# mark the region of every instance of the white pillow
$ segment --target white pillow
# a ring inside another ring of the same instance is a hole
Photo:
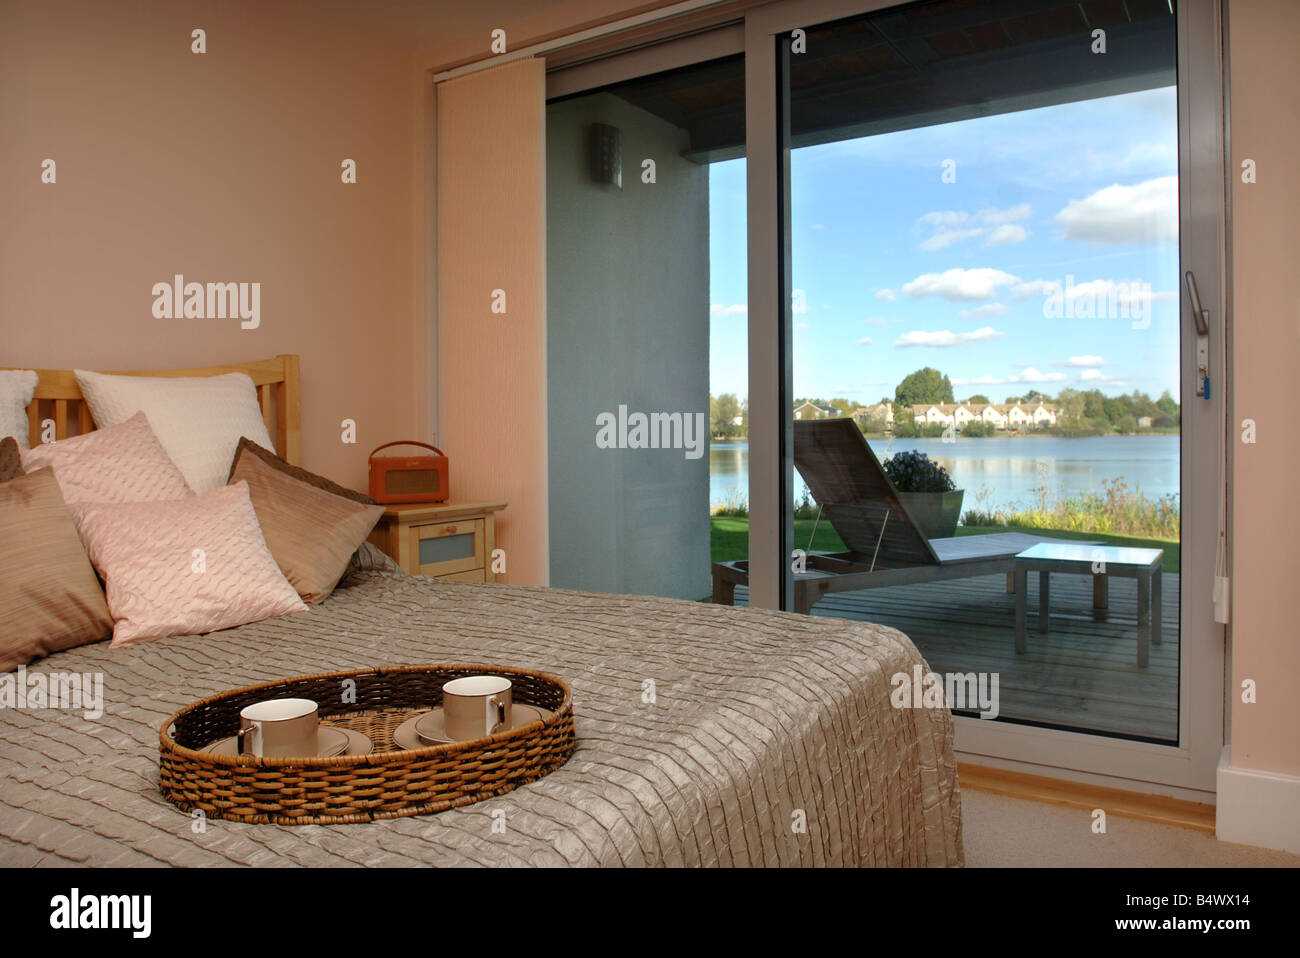
[[[29,448],[29,426],[26,409],[32,400],[39,380],[38,374],[31,370],[0,370],[0,439],[13,435],[21,449]]]
[[[114,375],[74,370],[82,391],[98,427],[120,424],[139,411],[145,412],[156,436],[195,493],[201,494],[224,486],[241,436],[271,451],[275,451],[264,422],[253,381],[243,373],[191,378],[160,378]]]

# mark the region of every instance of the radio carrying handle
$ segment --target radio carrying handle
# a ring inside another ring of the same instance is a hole
[[[380,450],[393,446],[408,445],[420,446],[433,451],[439,455],[445,457],[445,453],[437,447],[420,441],[401,440],[386,443],[373,450],[369,455],[368,459],[373,459]]]

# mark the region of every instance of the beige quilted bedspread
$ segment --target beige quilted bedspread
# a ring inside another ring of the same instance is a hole
[[[405,866],[410,865],[961,865],[960,807],[948,712],[890,707],[890,677],[922,660],[912,643],[897,631],[848,621],[667,600],[507,586],[457,584],[374,571],[354,576],[327,601],[311,611],[204,636],[181,637],[114,650],[101,643],[58,654],[32,669],[104,673],[104,715],[92,722],[79,711],[0,709],[0,864]],[[295,675],[374,666],[441,662],[499,663],[556,673],[571,684],[578,741],[575,756],[560,771],[498,798],[434,815],[347,826],[277,826],[208,821],[201,827],[158,795],[157,727],[177,708],[219,690]]]

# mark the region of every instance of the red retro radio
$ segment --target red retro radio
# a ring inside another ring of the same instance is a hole
[[[369,456],[369,494],[377,503],[388,504],[426,502],[443,502],[449,499],[448,459],[437,447],[417,441],[393,441],[377,447]],[[376,455],[381,449],[402,445],[419,446],[432,451],[435,455],[404,457]]]

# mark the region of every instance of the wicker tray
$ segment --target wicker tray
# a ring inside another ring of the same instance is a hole
[[[542,777],[565,763],[575,750],[575,738],[570,690],[561,679],[544,673],[482,665],[427,665],[338,672],[293,678],[229,691],[197,701],[168,717],[160,732],[160,788],[164,797],[184,811],[201,810],[207,817],[255,823],[294,824],[354,823],[441,811],[499,795]],[[441,686],[453,678],[484,673],[511,679],[513,700],[553,711],[551,718],[476,740],[403,751],[393,742],[392,732],[415,711],[441,705]],[[374,742],[374,752],[364,755],[293,759],[222,756],[197,751],[215,740],[237,733],[241,708],[258,701],[280,697],[300,697],[316,700],[322,722],[362,732]]]

